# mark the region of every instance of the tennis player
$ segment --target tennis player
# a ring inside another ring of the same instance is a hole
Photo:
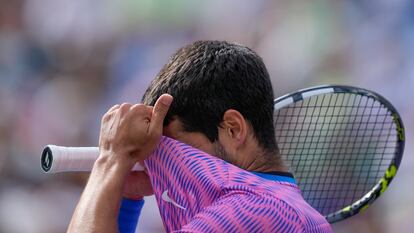
[[[94,166],[87,184],[72,218],[68,232],[134,232],[145,195],[155,194],[164,225],[168,232],[332,232],[329,223],[303,199],[292,175],[282,161],[275,139],[273,120],[273,92],[268,73],[261,58],[249,48],[236,44],[218,41],[199,41],[178,50],[153,81],[143,97],[143,104],[129,104],[115,105],[103,116],[99,141],[100,155]],[[129,172],[136,162],[145,163],[146,172]]]

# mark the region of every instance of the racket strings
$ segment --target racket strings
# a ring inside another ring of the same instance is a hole
[[[325,175],[325,180],[323,180],[325,187],[321,190],[327,190],[328,188],[331,194],[332,194],[334,198],[338,198],[338,194],[339,196],[341,194],[336,191],[341,191],[339,190],[334,188],[334,189],[329,189],[333,184],[335,180],[333,176],[329,175]],[[327,161],[327,166],[329,167],[333,167],[332,174],[335,174],[341,171],[337,171],[337,169],[341,169],[337,164],[337,160],[332,160],[332,159]],[[318,196],[314,196],[315,202],[318,206],[330,204],[332,201],[329,199],[318,199]],[[342,99],[340,106],[338,110],[339,114],[338,115],[342,114],[342,111],[346,98],[334,98],[336,99],[335,104],[337,107],[337,103],[338,99]],[[334,131],[336,132],[341,129],[343,125],[339,124],[334,124]],[[338,143],[342,143],[346,142],[346,140],[338,141],[339,140],[334,140],[334,148],[338,148]],[[326,116],[330,119],[329,124],[332,124],[332,122],[335,118],[332,113],[332,116]],[[329,142],[325,142],[324,146],[328,146],[326,145]],[[330,107],[326,107],[327,110]],[[331,153],[331,148],[329,148]]]
[[[375,185],[385,172],[393,157],[395,152],[397,136],[393,120],[387,109],[380,103],[368,97],[350,93],[332,93],[311,97],[295,103],[276,112],[275,119],[276,138],[282,155],[294,173],[305,199],[314,207],[323,214],[329,214],[359,199]]]

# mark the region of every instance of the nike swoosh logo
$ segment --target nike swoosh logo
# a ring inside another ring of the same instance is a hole
[[[166,190],[162,193],[162,200],[164,200],[166,202],[173,204],[175,206],[184,210],[185,210],[187,209],[177,203],[168,196],[168,189]]]

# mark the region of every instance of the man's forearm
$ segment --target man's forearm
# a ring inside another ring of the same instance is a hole
[[[74,213],[71,220],[68,230],[69,233],[80,232],[112,232],[118,232],[117,219],[123,187],[125,179],[133,166],[129,163],[123,163],[119,161],[111,161],[111,158],[102,155],[97,161],[94,166],[86,186]]]

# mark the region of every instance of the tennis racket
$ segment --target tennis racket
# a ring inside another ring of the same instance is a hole
[[[405,137],[403,123],[395,108],[383,97],[371,91],[355,87],[330,85],[315,87],[301,90],[281,97],[275,100],[275,123],[276,139],[282,156],[294,174],[305,200],[328,219],[331,224],[354,215],[366,209],[374,201],[383,194],[395,176],[401,161],[404,148]]]
[[[294,174],[305,200],[323,215],[332,223],[345,219],[356,214],[365,209],[385,191],[397,172],[403,153],[405,137],[403,124],[399,115],[395,109],[386,99],[375,93],[364,89],[347,86],[336,86],[332,85],[304,89],[281,97],[275,100],[275,111],[274,115],[276,138],[279,147],[280,153]],[[77,148],[49,146],[43,150],[41,162],[44,172],[83,171],[90,171],[99,153],[97,148]]]

